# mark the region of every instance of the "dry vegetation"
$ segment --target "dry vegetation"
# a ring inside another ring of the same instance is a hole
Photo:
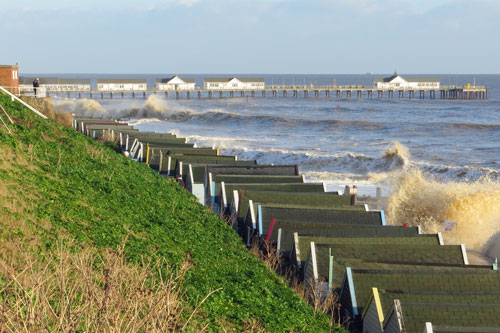
[[[340,320],[340,305],[338,292],[332,291],[325,297],[320,294],[317,288],[309,287],[315,284],[311,281],[301,281],[298,272],[284,259],[282,255],[278,255],[276,247],[265,241],[255,238],[249,251],[258,258],[271,270],[279,274],[288,280],[291,288],[304,300],[312,305],[315,313],[321,312],[329,316],[331,325],[343,326]]]
[[[181,288],[182,281],[190,265],[186,262],[178,269],[168,268],[166,273],[160,268],[165,266],[163,262],[144,261],[141,265],[134,265],[126,262],[122,249],[115,250],[106,249],[102,254],[91,248],[87,248],[77,252],[69,250],[72,247],[59,243],[56,251],[45,256],[41,260],[36,248],[24,249],[18,246],[12,248],[8,257],[3,256],[0,260],[0,332],[35,331],[41,330],[73,332],[77,330],[101,332],[106,331],[134,332],[141,331],[155,332],[180,331],[187,327],[192,316],[186,317],[186,313],[194,314],[195,310],[186,309],[183,301],[184,293]]]
[[[55,109],[51,98],[38,98],[23,96],[22,98],[25,102],[29,104],[41,112],[49,118],[57,121],[61,125],[70,128],[72,127],[73,115],[63,110],[59,109]]]
[[[59,109],[55,110],[55,117],[54,119],[61,125],[70,128],[72,127],[73,119],[73,115],[63,110],[57,110]]]
[[[117,143],[119,143],[120,142],[119,135],[115,135],[109,130],[104,130],[101,137],[99,137],[98,141],[102,143],[112,142]]]

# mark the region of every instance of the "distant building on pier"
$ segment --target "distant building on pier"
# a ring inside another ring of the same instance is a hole
[[[98,91],[105,91],[109,92],[122,91],[147,91],[147,79],[97,79],[97,87]]]
[[[40,80],[40,87],[47,92],[86,92],[90,91],[90,79],[62,79],[54,77],[41,77]],[[33,92],[33,82],[37,77],[20,77],[20,87],[21,93]]]
[[[165,91],[186,90],[195,90],[195,78],[182,78],[177,75],[169,78],[159,79],[156,80],[156,86],[157,90]]]
[[[385,78],[374,78],[374,83],[376,88],[385,89],[423,89],[440,89],[440,79],[438,78],[411,77],[404,78],[396,72],[392,76]]]
[[[204,89],[211,90],[261,90],[265,89],[265,83],[263,78],[238,78],[235,77],[231,78],[204,78]]]
[[[19,65],[0,65],[0,86],[2,86],[6,89],[15,94],[19,93]]]

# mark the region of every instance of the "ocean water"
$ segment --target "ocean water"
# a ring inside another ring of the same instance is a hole
[[[426,224],[429,230],[438,230],[443,221],[450,216],[455,220],[460,220],[459,209],[467,210],[467,220],[461,224],[488,225],[488,231],[473,245],[476,249],[488,243],[500,228],[500,212],[494,211],[486,218],[470,212],[469,208],[473,206],[478,210],[488,209],[475,203],[460,209],[462,200],[488,200],[474,196],[477,192],[489,193],[491,205],[500,197],[499,181],[500,163],[500,75],[430,75],[441,78],[442,85],[474,83],[489,88],[489,100],[371,99],[304,98],[283,97],[186,100],[165,99],[162,95],[152,95],[145,99],[88,100],[56,99],[56,106],[80,114],[128,119],[138,128],[145,131],[173,132],[200,146],[220,147],[223,154],[237,155],[239,159],[255,159],[262,164],[296,164],[309,181],[324,181],[332,191],[355,183],[367,194],[375,195],[375,186],[382,186],[385,194],[390,196],[389,218],[395,223]],[[373,75],[266,75],[266,84],[333,84],[372,84]],[[466,235],[450,234],[448,238],[456,242],[463,241]],[[426,202],[431,202],[442,208],[439,213],[430,209]],[[401,214],[403,208],[412,211],[413,215]],[[147,76],[151,85],[155,76]],[[204,75],[195,76],[199,82]]]
[[[259,163],[296,164],[312,179],[319,178],[327,182],[342,182],[383,183],[385,173],[401,168],[417,168],[442,180],[450,179],[464,181],[475,180],[487,176],[497,180],[500,168],[500,75],[456,76],[432,75],[441,77],[442,84],[462,84],[475,82],[489,87],[489,99],[485,101],[439,100],[358,99],[314,98],[259,98],[167,100],[162,96],[150,96],[148,100],[95,100],[88,112],[119,117],[131,118],[141,130],[152,130],[160,132],[173,131],[200,146],[215,146],[223,149],[223,153],[234,154],[243,159],[257,159]],[[339,84],[371,84],[372,75],[317,75],[313,76],[266,76],[266,83],[331,84],[334,80]],[[86,112],[84,103],[80,103],[78,112]],[[68,100],[57,100],[58,105],[67,104]],[[204,76],[196,76],[198,81]]]

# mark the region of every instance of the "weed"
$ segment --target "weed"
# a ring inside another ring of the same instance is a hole
[[[142,331],[155,332],[175,332],[186,328],[195,312],[186,308],[184,300],[185,294],[181,287],[185,274],[192,267],[184,262],[177,271],[160,259],[153,261],[145,259],[141,266],[127,263],[122,247],[116,250],[105,249],[102,255],[93,248],[86,248],[78,252],[69,251],[72,244],[65,245],[58,243],[54,250],[42,262],[36,255],[33,248],[24,249],[17,245],[11,253],[12,259],[8,262],[0,259],[0,273],[4,278],[0,284],[0,304],[2,321],[0,331],[63,331],[67,332],[84,331],[109,331],[132,332]],[[187,312],[191,314],[187,320],[183,314]]]

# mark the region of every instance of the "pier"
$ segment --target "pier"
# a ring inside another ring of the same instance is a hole
[[[155,89],[114,91],[89,90],[83,91],[74,90],[60,91],[46,91],[47,96],[55,96],[72,98],[108,99],[141,98],[145,99],[153,94],[162,95],[167,98],[184,99],[246,98],[263,98],[270,97],[275,98],[279,97],[286,98],[316,98],[353,99],[405,99],[409,100],[418,99],[474,100],[488,100],[488,89],[483,86],[442,86],[437,89],[431,88],[381,88],[355,85],[333,86],[318,86],[306,85],[302,86],[292,85],[271,85],[261,89],[204,89],[200,88],[172,90],[168,91]]]
[[[444,86],[437,89],[383,89],[374,87],[356,86],[281,86],[273,85],[264,89],[250,90],[206,89],[199,89],[166,91],[151,89],[139,91],[135,90],[119,91],[101,91],[97,90],[85,91],[72,90],[68,91],[46,91],[47,96],[55,96],[71,98],[88,98],[92,99],[141,98],[145,99],[151,95],[162,95],[167,98],[184,99],[243,98],[247,97],[258,98],[274,97],[295,98],[320,98],[349,99],[439,99],[470,100],[488,100],[488,89],[483,86],[468,87],[464,86]]]

